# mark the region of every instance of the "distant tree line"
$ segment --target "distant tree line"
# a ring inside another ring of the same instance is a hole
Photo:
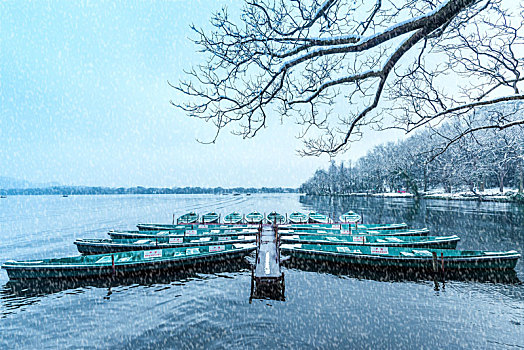
[[[507,187],[518,188],[521,193],[523,189],[524,145],[524,128],[518,127],[500,130],[490,129],[480,129],[473,133],[467,132],[459,138],[453,138],[464,130],[474,128],[475,119],[480,116],[470,116],[459,122],[445,125],[418,133],[402,141],[386,143],[375,147],[364,156],[354,163],[348,162],[337,165],[333,160],[327,170],[320,169],[298,189],[303,193],[325,195],[357,193],[374,193],[406,191],[416,195],[435,189],[442,189],[447,193],[460,189],[468,189],[474,194],[487,188],[498,187],[501,193]],[[490,111],[489,118],[497,116]],[[486,119],[486,115],[480,117]]]
[[[94,195],[135,194],[215,194],[219,195],[223,194],[244,193],[287,193],[296,192],[297,188],[268,187],[254,188],[246,188],[242,187],[228,188],[217,187],[213,188],[193,187],[158,188],[152,187],[149,188],[140,186],[128,188],[96,187],[74,186],[54,186],[56,187],[20,189],[0,189],[0,195]]]

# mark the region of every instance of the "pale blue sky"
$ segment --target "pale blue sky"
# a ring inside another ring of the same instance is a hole
[[[168,103],[176,95],[165,81],[177,82],[183,75],[182,70],[200,59],[188,38],[191,34],[188,25],[207,26],[211,13],[226,3],[233,11],[241,2],[212,1],[208,2],[184,1],[141,2],[131,5],[106,2],[38,1],[31,3],[19,1],[0,2],[0,176],[8,176],[35,182],[57,182],[69,185],[134,186],[298,186],[318,168],[327,166],[328,158],[301,158],[295,154],[301,143],[295,137],[298,129],[290,120],[281,126],[277,117],[256,139],[246,140],[224,133],[215,146],[196,143],[195,138],[213,134],[212,126],[198,120],[192,120]],[[384,140],[373,135],[339,159],[355,159],[364,154],[369,147]]]

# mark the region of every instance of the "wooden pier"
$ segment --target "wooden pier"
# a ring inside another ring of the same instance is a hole
[[[255,265],[252,270],[251,291],[250,299],[268,298],[278,300],[284,300],[285,283],[284,282],[284,274],[281,269],[280,246],[280,236],[278,232],[278,226],[264,226],[260,225],[258,230],[256,244],[257,242],[256,257]]]

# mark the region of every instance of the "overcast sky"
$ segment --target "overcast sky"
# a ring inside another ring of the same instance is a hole
[[[254,139],[248,141],[224,132],[215,145],[201,145],[194,140],[213,134],[213,126],[202,121],[191,119],[168,103],[175,95],[166,80],[176,82],[184,76],[182,70],[199,60],[195,47],[188,39],[190,24],[206,27],[212,12],[227,2],[165,1],[155,3],[141,2],[132,6],[98,2],[42,2],[3,1],[0,6],[0,176],[8,176],[35,182],[57,182],[68,185],[119,186],[283,186],[298,186],[318,168],[327,166],[329,158],[301,158],[295,153],[301,144],[295,137],[298,131],[297,126],[290,121],[281,126],[277,114],[269,126]],[[370,135],[337,160],[358,159],[372,146],[398,136],[381,133]],[[227,4],[233,10],[242,2],[236,1]]]

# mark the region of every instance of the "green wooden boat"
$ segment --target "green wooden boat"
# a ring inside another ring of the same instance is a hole
[[[196,236],[217,236],[221,235],[223,236],[232,235],[253,234],[257,232],[256,228],[239,228],[232,227],[228,228],[222,228],[194,229],[163,231],[116,231],[112,230],[107,233],[113,239],[144,239],[164,237],[173,237]]]
[[[167,224],[141,224],[137,225],[139,231],[181,231],[189,229],[206,229],[211,227],[215,229],[227,229],[231,228],[231,225],[225,224],[203,224],[198,223],[194,224],[175,225]],[[245,228],[252,227],[251,225],[238,223],[233,226],[236,227],[241,227]]]
[[[138,230],[142,231],[167,230],[182,230],[187,228],[189,226],[186,224],[175,225],[169,224],[138,224],[137,226]]]
[[[172,248],[194,246],[203,246],[221,244],[251,243],[256,241],[256,237],[253,233],[252,235],[224,235],[202,236],[161,237],[141,239],[79,239],[74,242],[79,252],[83,254],[102,254],[126,251]]]
[[[296,235],[362,235],[385,236],[427,236],[429,233],[429,229],[425,228],[420,229],[386,230],[365,230],[357,229],[359,230],[352,229],[352,230],[341,228],[325,228],[301,229],[297,230],[288,228],[282,229],[279,226],[279,231],[282,234],[288,234],[292,233]]]
[[[310,223],[323,224],[327,224],[331,222],[331,219],[327,216],[323,214],[315,212],[311,212],[309,215],[309,221]]]
[[[281,214],[274,211],[267,215],[267,221],[272,224],[278,224],[278,225],[287,223],[286,222],[286,218]]]
[[[404,247],[446,249],[455,249],[460,238],[456,235],[448,236],[384,236],[362,235],[286,235],[283,234],[280,238],[282,242],[287,243],[317,244],[340,245],[366,245],[375,246]]]
[[[233,213],[228,214],[224,217],[223,222],[226,224],[238,224],[242,222],[243,220],[243,218],[241,214],[237,212],[233,212]]]
[[[407,229],[408,227],[409,226],[405,223],[389,224],[360,224],[356,223],[351,226],[354,228],[361,229],[382,230],[398,230]]]
[[[194,212],[189,212],[191,213],[187,213],[181,216],[177,219],[177,224],[193,224],[198,222],[199,216]]]
[[[297,230],[322,229],[340,229],[344,227],[353,229],[364,230],[400,230],[407,229],[408,225],[404,223],[398,224],[370,224],[362,225],[364,224],[344,223],[319,223],[297,224],[291,224],[280,226],[283,230],[284,228]]]
[[[304,224],[308,223],[308,217],[306,214],[298,212],[294,212],[289,215],[289,222],[292,224]]]
[[[361,221],[361,216],[358,214],[352,211],[348,211],[340,216],[339,218],[340,222],[345,223],[355,223]]]
[[[428,248],[422,249],[392,247],[362,246],[303,244],[281,244],[281,251],[295,259],[303,259],[321,262],[328,262],[382,268],[390,268],[432,270],[434,266],[434,254],[436,258],[436,266],[440,268],[443,260],[444,269],[453,270],[484,269],[514,269],[521,255],[516,251],[495,252],[487,251],[475,251],[444,249],[432,249]]]
[[[220,218],[219,214],[218,214],[214,212],[210,212],[203,215],[202,216],[202,223],[205,224],[211,224],[218,223]]]
[[[264,218],[264,216],[260,213],[255,211],[250,213],[245,216],[245,221],[249,224],[258,224],[263,222]]]
[[[217,245],[136,251],[108,254],[80,256],[61,258],[24,261],[7,261],[2,266],[7,272],[10,279],[53,278],[82,278],[97,277],[105,275],[117,275],[169,268],[180,268],[197,264],[214,262],[244,257],[256,249],[255,244],[217,244]]]

